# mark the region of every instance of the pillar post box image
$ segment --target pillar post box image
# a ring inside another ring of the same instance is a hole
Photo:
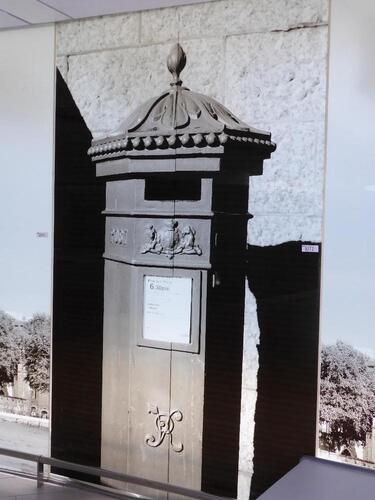
[[[169,88],[159,96],[147,100],[126,119],[119,129],[109,136],[93,140],[89,153],[96,166],[97,175],[106,185],[106,205],[103,355],[102,432],[101,467],[225,496],[236,496],[237,488],[242,366],[247,232],[249,219],[248,206],[249,175],[262,175],[263,163],[275,149],[270,133],[255,129],[244,123],[216,100],[183,87],[180,74],[186,64],[186,54],[177,43],[170,52],[167,63],[172,79]],[[165,493],[137,488],[137,493],[146,493],[153,498],[168,498]]]

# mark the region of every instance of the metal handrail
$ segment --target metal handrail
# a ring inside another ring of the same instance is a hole
[[[98,477],[104,477],[129,483],[151,488],[157,490],[175,494],[200,500],[235,500],[228,497],[221,497],[200,491],[194,490],[188,488],[130,475],[90,466],[83,465],[49,457],[4,448],[0,448],[0,455],[36,462],[37,466],[37,472],[36,477],[37,483],[37,487],[41,487],[44,482],[44,465],[48,465],[58,467],[62,469],[74,471]]]

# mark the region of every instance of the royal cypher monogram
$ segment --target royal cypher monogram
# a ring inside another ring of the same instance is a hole
[[[187,225],[180,230],[178,222],[172,219],[165,222],[164,228],[158,230],[151,224],[146,226],[145,235],[146,241],[141,251],[143,253],[163,254],[172,259],[174,255],[181,254],[194,255],[201,255],[202,251],[196,240],[196,231],[192,226]]]
[[[152,447],[156,447],[160,446],[163,442],[166,436],[169,436],[170,443],[172,450],[178,453],[182,452],[184,447],[182,443],[174,443],[173,438],[173,432],[175,425],[175,421],[178,422],[182,421],[183,417],[182,412],[178,410],[171,411],[169,414],[160,412],[158,406],[154,405],[150,405],[148,413],[156,416],[155,423],[158,433],[156,437],[152,434],[145,435],[145,442],[148,446]]]

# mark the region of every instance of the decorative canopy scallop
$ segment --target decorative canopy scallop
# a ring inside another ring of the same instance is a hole
[[[277,147],[271,140],[271,134],[251,127],[239,119],[224,106],[211,97],[194,92],[183,86],[179,76],[186,63],[186,56],[180,45],[176,44],[172,49],[168,57],[167,66],[173,77],[171,88],[159,96],[150,99],[138,107],[117,130],[105,138],[94,140],[88,153],[95,159],[99,159],[123,152],[137,150],[164,149],[182,147],[198,147],[223,145],[228,142],[247,143],[265,148],[271,152]]]

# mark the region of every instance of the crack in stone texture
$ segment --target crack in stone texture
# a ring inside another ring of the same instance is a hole
[[[215,0],[215,1],[169,8],[155,9],[140,12],[101,17],[76,21],[57,23],[57,55],[72,54],[131,46],[142,44],[153,44],[162,42],[175,41],[179,35],[180,39],[201,38],[224,36],[241,33],[251,33],[264,31],[285,30],[300,26],[323,23],[327,23],[329,0]]]
[[[141,22],[141,43],[156,43],[175,40],[177,32],[182,39],[216,36],[220,33],[224,36],[241,33],[251,33],[265,31],[294,29],[293,27],[312,24],[326,23],[328,19],[328,0],[217,0],[213,2],[202,3],[197,5],[190,5],[143,12]]]

